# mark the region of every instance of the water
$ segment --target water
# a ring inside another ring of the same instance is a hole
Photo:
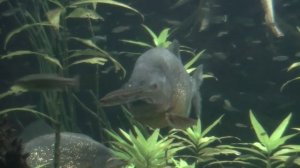
[[[277,126],[289,113],[293,114],[291,122],[287,128],[299,127],[299,81],[290,82],[281,92],[280,89],[285,82],[299,76],[299,68],[287,72],[287,68],[293,63],[299,61],[300,44],[300,33],[296,28],[299,24],[300,15],[299,11],[300,1],[294,0],[287,1],[281,0],[274,1],[275,22],[279,29],[284,33],[284,37],[277,37],[265,21],[265,15],[262,4],[259,0],[229,0],[225,1],[217,0],[210,1],[182,0],[183,4],[168,0],[138,1],[134,0],[126,1],[118,1],[129,5],[127,9],[119,6],[109,5],[98,5],[96,11],[103,19],[93,14],[91,5],[87,7],[93,18],[85,17],[88,15],[74,16],[82,18],[69,18],[74,8],[67,7],[74,2],[62,1],[61,5],[66,7],[66,11],[51,2],[35,2],[31,0],[23,1],[13,0],[8,2],[0,1],[0,44],[1,48],[0,73],[0,93],[6,93],[11,94],[4,97],[0,96],[0,111],[10,108],[33,106],[38,111],[60,121],[62,131],[76,132],[90,136],[98,142],[106,142],[110,139],[103,129],[115,129],[122,128],[126,130],[132,127],[119,106],[107,108],[99,107],[99,99],[109,92],[119,88],[127,81],[132,71],[134,63],[140,53],[144,52],[149,48],[138,45],[122,42],[124,39],[142,42],[154,46],[153,38],[141,24],[147,25],[157,36],[164,28],[170,28],[169,40],[177,39],[181,45],[190,47],[196,53],[205,49],[204,54],[193,64],[193,68],[202,63],[204,67],[204,73],[213,75],[217,80],[213,78],[206,78],[201,86],[202,106],[202,121],[204,128],[225,113],[221,123],[212,131],[210,135],[225,136],[229,135],[238,137],[244,142],[251,142],[257,139],[254,132],[249,119],[249,110],[252,110],[267,132],[272,132]],[[80,76],[80,89],[66,88],[62,91],[26,92],[16,95],[9,91],[15,80],[32,73],[54,73],[64,77]],[[21,133],[26,126],[36,120],[36,116],[29,112],[19,110],[8,113],[9,122],[17,130],[17,134]],[[25,25],[26,24],[38,24],[14,34],[8,39],[10,32]],[[185,65],[193,56],[187,52],[181,51],[181,59]],[[30,51],[31,53],[22,53],[12,58],[5,58],[6,54],[22,50]],[[54,27],[57,23],[54,18],[60,14],[60,28]],[[47,25],[37,25],[44,21],[52,21]],[[299,136],[287,142],[299,142]],[[53,127],[53,122],[46,119],[47,123]],[[218,95],[217,99],[209,101],[214,95]],[[73,4],[78,8],[86,5]]]

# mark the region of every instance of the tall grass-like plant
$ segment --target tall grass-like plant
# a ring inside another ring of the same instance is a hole
[[[293,167],[300,166],[300,159],[298,155],[300,151],[300,145],[287,144],[287,140],[289,140],[299,134],[297,133],[286,135],[284,134],[290,121],[292,115],[290,113],[278,126],[270,136],[263,127],[258,121],[255,117],[252,111],[250,111],[250,116],[251,124],[255,132],[258,142],[248,143],[240,143],[235,145],[235,147],[229,146],[233,149],[239,150],[242,154],[234,160],[231,164],[236,162],[239,166],[243,165],[247,167],[268,168],[280,168]]]
[[[152,134],[148,137],[146,137],[142,134],[138,128],[134,126],[134,131],[131,131],[128,133],[121,129],[120,128],[121,135],[111,131],[107,131],[109,135],[113,138],[112,146],[112,150],[113,154],[116,158],[121,160],[127,163],[127,167],[142,168],[158,168],[167,167],[168,163],[172,163],[171,162],[177,151],[181,150],[183,147],[181,143],[174,142],[174,138],[170,138],[169,136],[161,137],[159,129],[155,129]]]
[[[90,34],[91,37],[95,35],[91,25],[95,22],[101,25],[101,21],[105,18],[98,14],[99,10],[96,8],[98,4],[104,4],[127,9],[143,17],[137,10],[123,3],[112,0],[83,0],[69,1],[49,0],[37,1],[31,0],[24,2],[16,0],[17,1],[6,1],[0,4],[6,3],[13,11],[16,7],[20,12],[14,13],[13,18],[20,26],[8,33],[4,41],[4,49],[8,51],[7,54],[1,56],[0,61],[10,59],[16,59],[20,57],[35,57],[37,60],[36,64],[37,66],[36,73],[51,73],[58,74],[62,76],[71,76],[70,71],[71,68],[78,68],[78,65],[82,65],[87,64],[95,66],[95,76],[96,82],[92,97],[98,97],[99,89],[99,85],[100,67],[108,62],[112,63],[116,71],[121,71],[124,77],[126,72],[122,65],[112,56],[106,51],[96,44],[89,38],[84,38],[71,34],[72,27],[68,25],[68,21],[77,19],[83,21],[85,20],[91,31]],[[73,91],[69,89],[64,92],[58,92],[48,91],[42,92],[41,96],[43,100],[41,104],[51,117],[62,120],[63,126],[66,130],[73,130],[77,128],[75,118],[74,100]],[[25,39],[27,43],[26,48],[19,49],[15,47],[12,51],[10,48],[14,43],[14,39],[18,39],[20,35],[26,35],[27,39]],[[0,95],[0,98],[11,95],[18,95],[25,91],[12,87],[9,91]],[[97,105],[94,109],[96,114],[101,112]],[[76,47],[72,44],[78,43]],[[80,101],[78,98],[76,101]]]

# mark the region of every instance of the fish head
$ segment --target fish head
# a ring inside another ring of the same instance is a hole
[[[171,88],[169,84],[166,76],[162,73],[158,71],[151,71],[151,73],[146,73],[144,68],[140,71],[138,70],[133,72],[132,76],[130,78],[127,83],[125,83],[121,89],[116,90],[109,93],[100,100],[101,106],[112,106],[125,104],[139,102],[137,103],[156,104],[164,104],[170,98]]]

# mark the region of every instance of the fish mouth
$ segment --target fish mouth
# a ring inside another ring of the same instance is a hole
[[[103,106],[112,106],[125,104],[139,101],[140,102],[144,102],[149,103],[153,102],[153,101],[149,94],[149,87],[138,87],[136,88],[129,88],[119,89],[111,92],[106,95],[101,99],[100,100],[100,104]]]

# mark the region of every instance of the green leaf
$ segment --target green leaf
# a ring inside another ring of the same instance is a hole
[[[295,145],[299,147],[297,148],[291,148],[285,147],[287,146],[289,145],[287,145],[285,146],[281,147],[283,148],[279,150],[274,153],[273,156],[287,155],[291,155],[293,153],[299,153],[300,151],[300,145]]]
[[[72,37],[69,39],[74,40],[75,40],[85,45],[94,49],[98,50],[98,51],[103,53],[103,57],[104,56],[111,60],[113,63],[115,67],[115,71],[117,71],[122,70],[123,74],[123,77],[127,76],[126,75],[126,71],[124,67],[115,59],[107,52],[98,47],[98,46],[89,39],[84,39],[76,37]]]
[[[83,50],[77,50],[73,51],[71,55],[65,59],[69,59],[81,57],[92,57],[90,56],[96,57],[100,57],[107,58],[107,57],[104,53],[97,50],[91,49],[87,49]]]
[[[270,140],[273,141],[279,139],[280,139],[287,127],[287,125],[288,125],[292,115],[291,112],[281,123],[274,131],[270,137]]]
[[[260,142],[262,144],[266,147],[268,148],[269,138],[268,134],[267,133],[263,127],[261,125],[256,119],[251,110],[250,111],[250,118],[253,129],[254,128],[256,135]]]
[[[94,5],[95,3],[112,5],[114,6],[118,6],[132,11],[136,13],[144,20],[144,16],[137,10],[127,5],[126,4],[111,0],[78,0],[76,1],[69,6],[72,7],[77,7],[79,5],[92,4]]]
[[[104,20],[103,17],[102,17],[95,11],[89,9],[83,8],[77,7],[79,8],[75,8],[66,18],[83,18],[87,19],[100,20]]]
[[[205,51],[206,50],[201,50],[203,51],[198,52],[191,60],[187,62],[184,66],[185,69],[189,69],[200,57],[201,55],[202,57],[202,55]]]
[[[224,115],[221,116],[215,121],[211,124],[203,131],[202,136],[204,136],[209,132],[210,132],[212,128],[213,128],[220,122]]]
[[[76,37],[70,37],[69,39],[77,41],[87,46],[95,49],[101,52],[105,53],[105,51],[98,47],[93,41],[89,39],[85,39]]]
[[[67,66],[67,68],[71,67],[72,66],[84,63],[87,64],[93,64],[104,65],[106,63],[107,59],[98,57],[96,57],[92,58],[82,59],[74,62]]]
[[[50,27],[54,26],[51,24],[42,22],[42,23],[26,24],[25,24],[22,26],[14,30],[7,35],[4,43],[4,48],[5,50],[8,43],[11,39],[13,37],[17,34],[23,31],[36,26],[52,26]]]
[[[299,67],[300,66],[300,62],[296,62],[294,63],[289,66],[287,71],[290,71],[294,69]]]
[[[135,45],[148,48],[153,48],[153,46],[151,46],[151,45],[144,42],[136,41],[132,40],[128,40],[122,39],[124,40],[119,40],[126,43]]]
[[[48,62],[57,66],[61,69],[63,69],[61,64],[60,64],[59,60],[56,59],[52,57],[47,54],[46,54],[35,52],[30,51],[26,50],[21,50],[17,51],[11,52],[5,55],[1,56],[1,59],[9,59],[17,57],[21,57],[22,55],[22,57],[28,55],[34,55],[42,59],[43,59]]]
[[[38,115],[44,118],[49,120],[50,121],[55,124],[59,123],[58,122],[49,116],[41,112],[37,111],[33,109],[32,110],[33,106],[27,105],[29,106],[18,107],[12,108],[8,108],[0,111],[0,116],[13,112],[21,111],[26,112],[32,113],[33,114]]]
[[[166,29],[163,29],[156,40],[158,41],[155,43],[159,44],[156,46],[166,48],[168,44],[167,43],[168,41],[167,40],[169,36],[169,31],[170,29],[168,28],[164,28]],[[169,43],[170,45],[170,42]]]
[[[57,8],[52,10],[51,10],[46,13],[48,20],[56,30],[58,30],[60,26],[60,19],[61,13],[65,10],[62,8]]]
[[[285,87],[289,84],[295,81],[300,80],[300,76],[295,78],[294,78],[290,80],[289,80],[282,85],[280,89],[281,93]]]
[[[158,38],[156,34],[148,27],[146,25],[142,25],[145,29],[151,36],[154,44],[156,45],[154,46],[158,46],[160,44],[157,43],[158,39],[157,41]]]

